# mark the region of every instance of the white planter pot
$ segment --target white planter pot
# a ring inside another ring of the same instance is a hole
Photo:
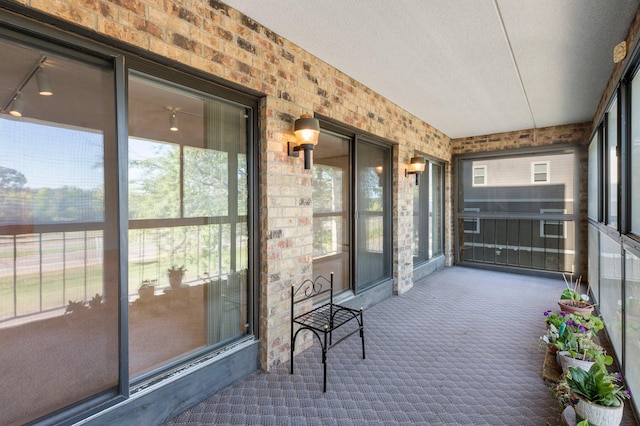
[[[571,357],[567,351],[559,351],[558,356],[560,360],[563,374],[567,374],[569,367],[574,367],[582,369],[585,371],[589,371],[589,370],[594,363],[593,361],[586,361],[579,359]]]
[[[591,425],[600,426],[619,426],[623,416],[624,405],[622,401],[620,407],[609,407],[593,404],[579,397],[578,402],[574,407],[578,422],[587,419]]]

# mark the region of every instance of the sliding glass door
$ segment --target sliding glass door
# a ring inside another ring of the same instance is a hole
[[[68,50],[50,51],[33,44],[23,44],[0,39],[0,98],[4,104],[0,120],[0,367],[2,374],[0,424],[23,424],[100,393],[116,394],[119,381],[118,260],[117,200],[114,77],[111,62],[82,57]]]
[[[390,148],[358,139],[356,144],[355,189],[355,203],[356,207],[355,218],[355,290],[358,292],[386,279],[391,276],[390,223],[390,203],[389,199],[390,185]]]
[[[330,273],[334,272],[334,291],[339,292],[350,288],[350,228],[349,218],[351,193],[350,188],[350,139],[340,135],[324,131],[320,134],[318,146],[314,149],[313,183],[313,276],[323,275],[328,277]]]
[[[314,239],[313,276],[334,272],[336,291],[350,290],[357,293],[391,277],[390,226],[390,192],[391,174],[389,146],[372,143],[348,134],[323,130],[314,151],[313,180],[313,217]]]
[[[437,256],[442,254],[442,211],[443,189],[443,168],[441,164],[427,160],[426,168],[420,179],[419,185],[413,185],[413,262],[415,267]]]
[[[173,361],[240,336],[248,331],[248,294],[247,275],[248,263],[247,120],[249,116],[246,108],[182,87],[132,72],[129,84],[129,239],[129,371],[133,378],[167,365]]]
[[[250,142],[254,128],[255,98],[242,96],[209,83],[135,58],[127,59],[128,75],[120,56],[105,58],[86,49],[72,50],[0,28],[0,192],[0,367],[2,374],[0,424],[27,424],[58,413],[71,414],[126,396],[148,380],[157,381],[191,362],[244,339],[252,339],[253,305],[249,270],[256,258],[250,256],[252,212]]]

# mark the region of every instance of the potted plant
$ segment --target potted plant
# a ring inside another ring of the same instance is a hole
[[[180,288],[184,275],[186,271],[184,265],[179,267],[175,266],[171,266],[168,270],[168,275],[171,287],[171,288],[175,289]]]
[[[559,360],[562,367],[563,373],[567,373],[569,367],[574,366],[588,371],[594,363],[598,362],[604,365],[611,365],[613,362],[613,358],[605,353],[604,349],[595,343],[591,338],[590,334],[586,333],[575,333],[572,329],[565,326],[561,326],[554,340],[553,344],[557,347]]]
[[[578,421],[587,421],[589,425],[608,426],[618,426],[622,419],[624,406],[623,399],[630,397],[630,392],[620,385],[622,379],[620,374],[614,373],[609,373],[603,363],[597,362],[587,371],[578,368],[570,367],[568,372],[555,389],[556,396],[562,403],[571,404],[574,408]]]
[[[154,296],[155,292],[155,284],[156,280],[152,280],[144,279],[138,289],[138,292],[140,300],[144,301],[148,300]]]
[[[588,313],[580,313],[582,312],[570,313],[561,311],[560,313],[555,313],[550,310],[544,312],[545,322],[548,330],[553,325],[557,331],[564,324],[565,327],[569,327],[574,333],[588,333],[592,336],[595,336],[604,326],[603,322],[599,316]]]
[[[596,315],[577,313],[571,313],[563,312],[555,313],[550,310],[544,312],[546,328],[546,333],[541,337],[541,341],[545,343],[554,354],[558,351],[559,347],[564,350],[567,338],[573,339],[579,337],[586,337],[591,338],[604,327],[602,320]],[[569,336],[569,332],[574,333]]]
[[[561,311],[572,313],[576,312],[591,313],[595,306],[588,303],[589,298],[588,294],[590,290],[588,285],[586,294],[580,294],[581,282],[581,276],[573,283],[573,275],[568,280],[565,273],[563,276],[567,288],[562,292],[560,300],[557,302],[560,307]]]

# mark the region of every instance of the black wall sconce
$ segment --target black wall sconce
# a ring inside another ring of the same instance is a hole
[[[294,132],[296,136],[296,143],[287,142],[287,146],[288,156],[295,157],[299,157],[299,152],[304,151],[304,169],[308,171],[311,167],[311,152],[316,144],[318,143],[318,138],[320,131],[319,120],[308,114],[302,114],[300,118],[294,121]]]
[[[416,185],[419,185],[420,175],[425,170],[426,162],[425,158],[421,156],[415,156],[411,158],[409,166],[405,171],[405,177],[415,173],[415,181]]]

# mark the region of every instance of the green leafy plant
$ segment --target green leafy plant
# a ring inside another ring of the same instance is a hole
[[[580,333],[576,333],[569,328],[561,326],[559,333],[555,337],[553,344],[557,347],[559,351],[567,351],[572,358],[580,359],[586,361],[592,361],[606,365],[611,365],[613,362],[613,358],[605,353],[604,349],[594,342],[589,334]]]
[[[587,302],[588,298],[589,288],[587,288],[586,296],[581,295],[579,291],[581,287],[581,275],[574,283],[572,274],[568,280],[566,274],[562,274],[564,279],[567,287],[561,294],[561,300],[570,300],[580,302]]]
[[[555,313],[550,310],[544,312],[545,320],[544,320],[547,325],[553,325],[558,330],[563,326],[568,327],[575,333],[585,333],[589,332],[594,335],[604,328],[603,322],[599,316],[587,313],[569,313],[565,312]]]
[[[102,302],[102,295],[98,293],[96,293],[94,297],[89,301],[89,307],[94,310],[103,308],[104,306]]]
[[[68,314],[74,313],[83,312],[87,310],[88,308],[85,304],[84,300],[80,301],[75,301],[69,300],[68,304],[66,308],[65,313],[70,313]]]
[[[582,397],[586,400],[594,404],[611,407],[617,407],[621,405],[622,399],[630,397],[630,392],[620,385],[621,379],[621,375],[617,373],[609,373],[606,368],[602,363],[596,363],[587,371],[573,367],[569,367],[569,372],[563,379],[571,392]]]
[[[69,300],[67,307],[66,305],[65,313],[69,314],[85,312],[92,311],[96,311],[100,309],[104,308],[103,299],[101,294],[96,293],[94,297],[89,300],[88,304],[83,300],[75,301]]]
[[[138,289],[140,290],[141,289],[143,290],[150,287],[155,286],[156,280],[144,279],[146,280],[143,280]]]
[[[185,271],[186,273],[186,269],[184,265],[180,266],[180,267],[173,265],[167,270],[168,272],[168,274],[184,274]]]

